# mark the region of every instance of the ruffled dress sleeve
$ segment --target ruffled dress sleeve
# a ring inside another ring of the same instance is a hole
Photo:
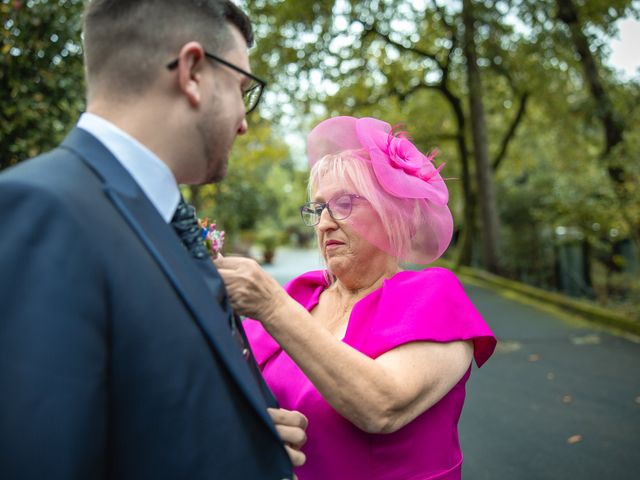
[[[285,285],[284,287],[289,295],[309,311],[318,303],[319,296],[326,287],[327,283],[324,270],[308,272],[297,277]],[[282,349],[279,345],[266,331],[262,326],[259,321],[252,319],[245,319],[243,323],[244,328],[256,361],[261,370],[272,356]]]
[[[382,354],[402,344],[418,341],[449,342],[463,340],[472,340],[474,345],[474,357],[477,365],[481,366],[492,354],[496,345],[496,339],[487,324],[468,298],[460,282],[450,270],[434,267],[419,271],[406,271],[400,272],[390,279],[384,281],[383,286],[358,302],[353,309],[344,341],[372,358],[376,358]]]

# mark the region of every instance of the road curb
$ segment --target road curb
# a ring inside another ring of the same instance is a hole
[[[635,320],[622,314],[582,300],[578,300],[555,292],[551,292],[535,287],[498,276],[485,271],[464,266],[454,268],[454,263],[440,260],[435,264],[450,269],[464,281],[466,277],[483,283],[487,285],[510,290],[535,300],[553,304],[565,311],[578,316],[590,322],[616,328],[625,332],[640,336],[640,318]],[[415,269],[423,268],[425,267],[416,265]]]

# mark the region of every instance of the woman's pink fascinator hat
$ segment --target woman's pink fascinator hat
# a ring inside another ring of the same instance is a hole
[[[355,157],[369,165],[377,188],[396,201],[388,201],[382,208],[396,210],[390,212],[389,218],[400,219],[400,225],[409,225],[410,249],[400,252],[391,247],[388,241],[370,237],[372,229],[364,228],[360,232],[371,242],[404,261],[423,264],[431,263],[442,255],[451,241],[453,229],[453,221],[448,205],[448,189],[439,172],[443,165],[437,169],[433,163],[434,153],[424,156],[403,133],[394,134],[392,127],[388,123],[372,118],[359,118],[339,116],[321,122],[310,133],[307,140],[307,154],[310,167],[327,155],[333,155],[348,151],[350,156]],[[389,224],[384,226],[388,234],[393,235]]]

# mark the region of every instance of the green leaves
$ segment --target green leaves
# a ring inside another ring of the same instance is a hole
[[[227,245],[230,250],[241,241],[250,242],[260,237],[262,231],[278,231],[282,234],[292,226],[292,218],[294,229],[303,227],[299,218],[298,207],[306,200],[306,174],[295,170],[289,149],[281,138],[282,133],[274,130],[268,122],[258,122],[250,125],[248,134],[237,139],[230,159],[227,176],[222,183],[199,187],[197,195],[198,213],[200,217],[207,216],[226,232]]]
[[[71,127],[84,107],[83,68],[80,41],[80,21],[83,1],[79,0],[59,0],[54,2],[3,0],[0,6],[1,27],[0,88],[0,170],[54,147]]]
[[[390,0],[252,0],[243,2],[255,25],[257,45],[251,52],[252,69],[270,83],[258,114],[263,119],[236,143],[225,182],[199,189],[200,214],[217,221],[232,237],[247,232],[282,230],[295,234],[300,225],[297,208],[305,199],[306,172],[295,169],[304,159],[293,158],[287,143],[292,135],[300,141],[318,120],[333,115],[377,116],[393,124],[402,122],[419,148],[426,152],[437,146],[451,193],[451,204],[458,230],[484,226],[473,217],[477,191],[474,181],[464,56],[462,52],[461,2]],[[612,106],[613,119],[626,127],[622,139],[603,159],[604,137],[602,103],[594,99],[572,36],[572,29],[559,19],[558,0],[493,0],[473,3],[476,20],[478,62],[482,79],[490,161],[502,160],[494,172],[506,240],[501,251],[513,276],[526,267],[541,273],[553,267],[552,236],[558,226],[577,228],[598,249],[610,231],[616,231],[619,238],[640,230],[640,113],[638,81],[622,81],[605,65],[606,45],[618,18],[640,15],[638,0],[572,0],[598,76]],[[84,105],[79,26],[82,0],[1,0],[0,61],[0,169],[55,146],[74,122]],[[614,187],[607,172],[623,169],[624,181]]]

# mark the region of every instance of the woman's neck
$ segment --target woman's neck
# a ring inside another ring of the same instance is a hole
[[[386,263],[380,266],[381,268],[372,269],[370,265],[365,271],[355,268],[350,270],[336,275],[336,280],[331,289],[340,297],[344,299],[353,298],[358,299],[365,296],[374,290],[381,287],[383,281],[393,276],[400,271],[400,267],[393,259],[389,259]]]

